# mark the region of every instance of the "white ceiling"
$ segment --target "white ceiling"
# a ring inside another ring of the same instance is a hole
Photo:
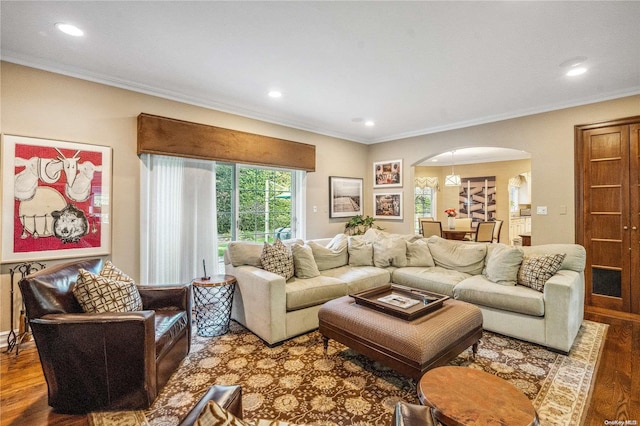
[[[61,2],[1,1],[1,59],[8,61],[280,124],[363,143],[374,143],[446,130],[640,93],[640,2],[555,1],[549,2],[338,2],[247,2],[103,1]],[[569,79],[560,64],[576,56],[586,56],[587,74]],[[58,22],[73,23],[85,31],[85,37],[75,38],[59,33],[53,25]],[[265,95],[271,89],[281,90],[284,97],[275,100]],[[375,127],[365,127],[364,120],[375,120]]]

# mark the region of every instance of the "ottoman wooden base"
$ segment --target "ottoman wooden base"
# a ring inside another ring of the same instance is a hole
[[[472,345],[474,356],[477,351],[477,344],[482,335],[482,314],[479,308],[471,304],[450,299],[444,302],[441,308],[413,321],[406,321],[355,303],[353,298],[346,296],[324,303],[319,312],[319,330],[323,337],[326,351],[329,339],[333,339],[364,355],[405,375],[418,380],[429,369],[445,364]]]

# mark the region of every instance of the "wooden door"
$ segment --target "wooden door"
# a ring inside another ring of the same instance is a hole
[[[631,312],[640,314],[640,123],[630,125],[630,192],[631,216],[630,220],[631,232],[631,245],[630,249],[631,259]]]
[[[614,126],[583,131],[584,161],[584,242],[587,249],[587,264],[585,270],[585,280],[587,284],[585,297],[589,305],[624,311],[630,311],[630,266],[628,225],[629,199],[629,133],[628,126]]]
[[[627,312],[640,313],[640,117],[632,117],[611,122],[580,126],[576,126],[576,241],[587,249],[585,273],[585,301],[587,305]]]

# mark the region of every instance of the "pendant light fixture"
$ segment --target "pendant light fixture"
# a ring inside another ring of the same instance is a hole
[[[460,175],[455,174],[454,171],[454,152],[456,151],[451,151],[452,161],[452,167],[451,174],[446,176],[445,179],[445,186],[460,186],[461,184],[461,180]]]

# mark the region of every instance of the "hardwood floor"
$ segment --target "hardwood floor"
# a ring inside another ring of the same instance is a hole
[[[588,309],[584,318],[610,324],[586,420],[584,426],[603,426],[606,420],[630,421],[626,425],[640,425],[640,316],[624,315],[614,315],[604,310]],[[47,389],[34,342],[29,342],[22,346],[18,357],[13,353],[0,355],[0,425],[56,425],[85,426],[89,423],[84,415],[68,415],[55,413],[47,404]]]

